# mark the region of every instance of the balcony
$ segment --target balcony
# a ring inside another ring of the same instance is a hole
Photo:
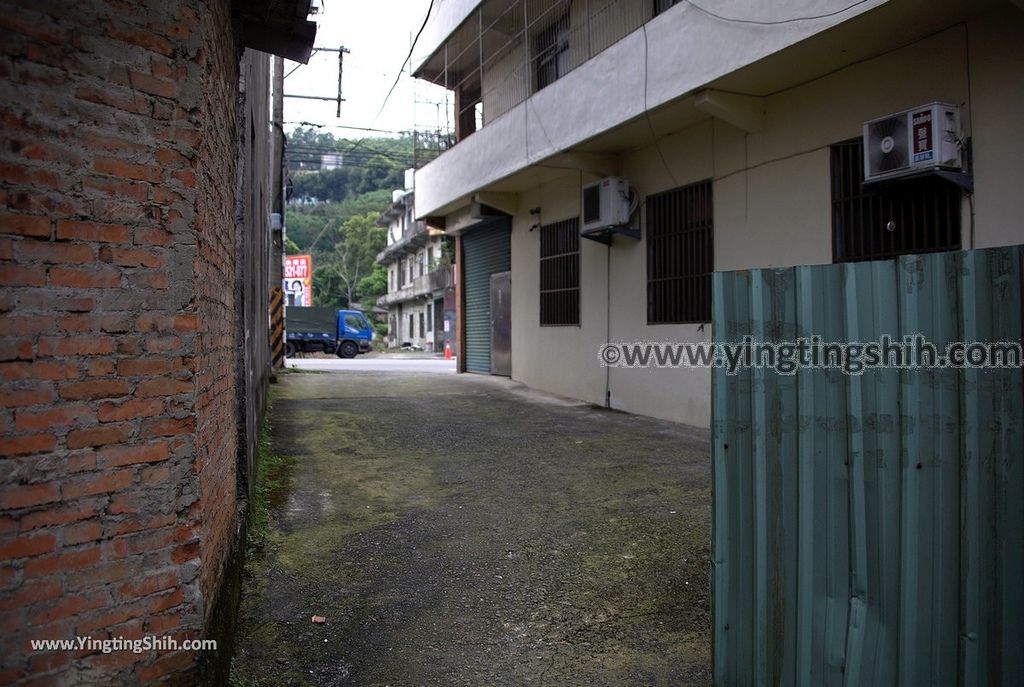
[[[706,0],[714,13],[702,11],[689,3],[677,3],[654,16],[655,3],[644,0],[594,0],[567,4],[520,0],[483,0],[417,67],[415,75],[453,91],[457,143],[416,171],[417,211],[419,217],[447,215],[466,205],[478,191],[518,192],[544,182],[555,168],[582,169],[599,175],[614,173],[617,156],[713,116],[733,124],[713,94],[722,93],[744,101],[740,110],[761,111],[765,96],[842,67],[852,59],[867,56],[873,46],[858,38],[879,30],[877,20],[859,21],[870,11],[892,4],[908,14],[908,4],[892,0],[869,0],[851,7],[837,0],[796,0],[791,3],[740,3],[735,9],[718,0]],[[835,51],[836,40],[857,50]],[[469,115],[482,108],[481,127]],[[845,24],[841,37],[824,35]]]
[[[485,0],[476,6],[438,48],[416,69],[415,76],[442,86],[455,94],[456,139],[460,140],[510,110],[530,96],[603,51],[651,19],[657,7],[667,9],[673,4],[666,0],[654,4],[649,0],[594,0],[590,2],[558,3],[545,0]]]
[[[376,261],[381,264],[391,262],[406,254],[415,252],[420,248],[426,245],[429,239],[435,236],[442,235],[443,231],[430,228],[422,221],[418,221],[410,228],[405,231],[400,239],[387,247],[377,255]]]
[[[454,266],[446,265],[437,268],[428,273],[415,278],[411,283],[405,285],[396,291],[392,291],[378,300],[377,304],[382,307],[386,307],[396,304],[431,295],[438,291],[454,286]]]

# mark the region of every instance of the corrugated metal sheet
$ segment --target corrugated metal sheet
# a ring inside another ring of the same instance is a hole
[[[733,376],[718,368],[713,375],[714,557],[714,666],[717,685],[1024,685],[1024,372],[1020,370],[870,370],[859,376],[832,369],[802,370],[792,377],[765,370],[745,370]],[[1022,335],[1022,247],[903,257],[893,261],[718,273],[714,277],[714,341],[735,343],[750,333],[755,340],[788,341],[817,334],[825,341],[861,342],[920,333],[932,342],[1019,341]]]
[[[506,218],[490,221],[465,233],[462,237],[464,307],[465,323],[466,370],[490,375],[491,369],[490,353],[491,343],[490,280],[491,274],[510,270],[510,223]]]

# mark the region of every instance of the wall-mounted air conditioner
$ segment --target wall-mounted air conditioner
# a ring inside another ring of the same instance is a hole
[[[635,208],[634,197],[627,180],[617,177],[607,177],[598,181],[583,185],[582,191],[582,212],[581,235],[609,244],[613,233],[619,233],[639,238],[639,232],[629,227],[630,218]]]
[[[866,122],[863,127],[864,157],[864,177],[866,182],[905,176],[930,170],[963,171],[963,139],[960,126],[960,110],[958,106],[946,103],[936,102]]]
[[[607,177],[598,181],[584,185],[582,191],[582,206],[583,210],[582,227],[583,232],[628,224],[631,204],[629,183],[624,179],[616,177]]]

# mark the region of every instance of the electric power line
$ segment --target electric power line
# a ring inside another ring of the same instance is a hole
[[[843,13],[860,5],[867,3],[872,0],[859,0],[849,5],[835,11],[823,14],[797,17],[781,20],[756,20],[725,16],[714,12],[705,8],[690,0],[684,0],[686,4],[706,15],[730,23],[745,24],[765,26],[781,25],[798,22],[828,18]]]
[[[425,27],[430,16],[435,0],[431,0],[422,24],[415,36],[411,45],[408,53],[401,66],[399,71],[378,112],[373,121],[374,123],[383,111],[389,99],[400,80],[406,66],[411,58],[417,42]]]
[[[401,134],[407,135],[412,133],[411,131],[391,130],[367,127],[363,127],[335,124],[318,124],[311,122],[290,120],[292,121],[285,121],[284,124],[303,126],[313,128],[334,128],[350,130],[366,131],[378,133]]]

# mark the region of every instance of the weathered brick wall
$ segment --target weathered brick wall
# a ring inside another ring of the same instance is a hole
[[[235,529],[236,411],[235,399],[236,313],[235,209],[239,43],[227,0],[32,2],[0,1],[0,124],[4,128],[0,160],[0,593],[0,683],[144,682],[190,669],[197,657],[190,653],[29,653],[31,638],[200,636]]]
[[[199,253],[195,264],[196,289],[195,296],[199,328],[196,412],[199,421],[196,429],[195,470],[199,477],[199,500],[194,507],[193,522],[201,526],[201,539],[204,543],[204,563],[198,576],[201,596],[210,601],[215,594],[222,564],[231,546],[235,532],[237,443],[235,381],[237,338],[235,247],[236,167],[238,152],[238,77],[239,52],[218,38],[232,34],[228,7],[222,5],[209,19],[205,43],[212,48],[207,57],[207,70],[232,77],[208,83],[203,90],[201,104],[207,144],[197,166],[199,196],[196,220]]]

